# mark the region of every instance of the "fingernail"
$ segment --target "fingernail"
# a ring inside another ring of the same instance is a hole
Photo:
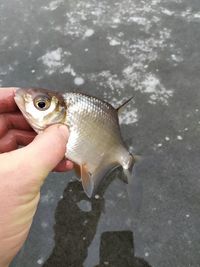
[[[59,125],[58,128],[60,132],[63,136],[64,138],[68,138],[69,133],[68,130],[67,126],[63,125]]]

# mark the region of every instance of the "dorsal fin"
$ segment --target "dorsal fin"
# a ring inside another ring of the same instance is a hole
[[[133,96],[128,99],[122,104],[117,108],[116,109],[118,113],[119,113],[121,109],[133,99]]]

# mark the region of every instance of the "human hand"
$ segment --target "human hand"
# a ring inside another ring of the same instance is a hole
[[[40,189],[48,173],[53,170],[62,171],[70,170],[73,166],[72,162],[63,159],[65,153],[68,136],[68,131],[66,126],[60,125],[55,125],[50,127],[40,134],[34,140],[35,134],[23,117],[16,106],[13,98],[16,88],[0,88],[0,267],[7,267],[22,246],[28,234],[37,206],[40,196]],[[25,147],[17,149],[19,145]]]

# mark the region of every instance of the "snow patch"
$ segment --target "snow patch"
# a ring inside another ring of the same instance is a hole
[[[43,10],[52,11],[56,10],[60,5],[63,1],[64,0],[57,0],[50,2],[48,6],[42,7]]]
[[[47,53],[42,56],[37,60],[40,61],[46,66],[45,72],[50,75],[54,73],[55,72],[65,73],[69,73],[73,76],[75,76],[75,72],[71,66],[70,64],[66,66],[65,65],[66,58],[67,58],[72,55],[71,52],[67,51],[63,51],[63,49],[61,48],[57,48],[57,49],[45,52]]]
[[[120,124],[124,124],[127,125],[135,123],[138,121],[138,110],[135,108],[131,110],[124,110],[119,116],[119,120]]]
[[[125,66],[121,73],[114,73],[108,70],[103,71],[99,73],[93,73],[85,74],[84,78],[96,83],[99,87],[104,88],[108,91],[107,95],[110,99],[117,93],[120,97],[124,95],[126,89],[128,94],[132,90],[139,91],[148,97],[147,101],[152,104],[160,102],[166,105],[169,103],[169,98],[173,96],[173,92],[171,88],[167,88],[162,84],[157,75],[149,72],[148,67],[151,63],[159,58],[159,54],[166,49],[170,49],[171,59],[176,63],[182,61],[181,54],[176,53],[175,46],[171,40],[171,31],[168,27],[162,28],[163,13],[169,16],[176,15],[170,10],[165,8],[160,0],[155,0],[143,2],[139,1],[126,1],[128,0],[117,1],[114,5],[107,1],[86,0],[71,6],[63,19],[65,20],[65,26],[58,29],[65,37],[70,35],[70,38],[76,39],[79,38],[87,38],[93,35],[96,29],[106,29],[113,28],[117,29],[113,32],[111,37],[108,32],[106,38],[111,46],[115,46],[119,54],[124,58]],[[59,49],[54,51],[50,51],[42,57],[43,64],[48,67],[46,71],[50,74],[56,71],[63,73],[70,73],[74,78],[74,84],[79,85],[84,84],[84,79],[78,76],[83,74],[77,74],[69,64],[65,64],[63,57],[63,51]],[[117,28],[120,24],[124,27],[138,27],[143,34],[141,38],[130,38],[130,36],[123,33],[121,27]],[[48,8],[55,10],[64,0],[51,1]],[[191,9],[186,10],[187,16],[193,15],[198,20],[198,13],[192,14]],[[92,28],[89,28],[85,21],[92,21]],[[84,50],[87,52],[88,48]]]
[[[69,64],[61,70],[61,73],[68,73],[72,75],[72,76],[76,76],[76,72],[75,71],[71,65],[72,64]]]
[[[137,24],[145,26],[143,25],[146,25],[148,23],[147,19],[143,17],[137,16],[132,16],[134,17],[130,17],[129,20],[131,22],[137,23]]]
[[[162,13],[166,15],[170,16],[174,15],[174,11],[171,11],[165,8],[162,8]]]
[[[62,48],[58,48],[55,50],[49,51],[44,55],[40,58],[39,58],[46,67],[48,67],[48,73],[51,74],[58,68],[62,67],[62,65],[63,65],[61,60],[62,58]]]
[[[183,61],[183,57],[180,55],[172,54],[171,56],[172,60],[178,63],[182,62]]]
[[[154,75],[152,74],[148,74],[142,84],[145,87],[141,90],[145,93],[149,94],[150,96],[149,103],[155,104],[158,100],[162,101],[163,103],[167,104],[168,100],[168,98],[173,96],[173,92],[172,90],[168,90],[161,84],[159,79]]]

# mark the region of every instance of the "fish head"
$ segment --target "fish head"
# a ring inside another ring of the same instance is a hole
[[[66,106],[63,98],[61,94],[49,90],[43,89],[34,89],[36,88],[25,89],[19,88],[21,89],[16,90],[14,99],[16,103],[23,115],[31,126],[36,132],[40,132],[49,126],[58,123],[64,123],[66,115]]]

